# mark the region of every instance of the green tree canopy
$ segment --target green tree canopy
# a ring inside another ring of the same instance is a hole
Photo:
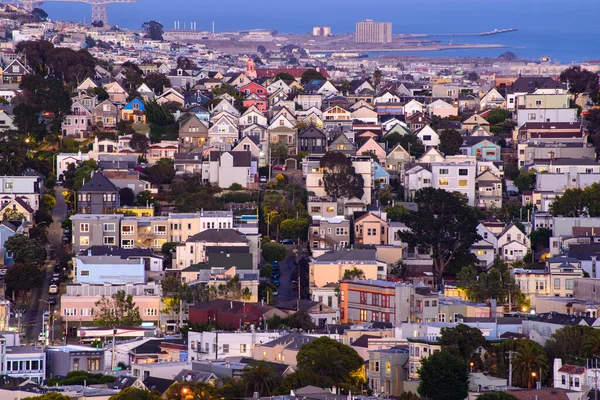
[[[163,25],[159,22],[151,20],[153,21],[147,21],[142,24],[142,28],[145,33],[145,37],[154,40],[158,40],[163,41]]]
[[[473,358],[473,354],[477,349],[481,347],[485,348],[487,344],[482,332],[478,328],[470,327],[464,324],[459,324],[455,327],[441,329],[441,337],[439,341],[443,349],[449,350],[454,352],[466,362],[470,362]]]
[[[387,214],[387,218],[392,221],[400,221],[403,215],[409,212],[407,208],[402,205],[397,204],[393,206],[387,206],[384,210]]]
[[[446,350],[434,353],[427,358],[422,359],[419,374],[420,380],[418,388],[418,393],[423,397],[432,400],[464,400],[468,394],[468,381],[469,377],[468,368],[468,364],[458,356]]]
[[[363,367],[364,361],[354,349],[337,341],[324,336],[311,341],[303,346],[301,348],[297,355],[297,365],[299,370],[308,371],[330,379],[336,384],[349,381],[351,373],[355,372]]]
[[[176,382],[171,385],[164,394],[163,398],[171,400],[221,400],[221,397],[216,386],[207,383],[199,382],[193,383],[183,381],[185,382]]]
[[[285,260],[286,256],[286,250],[284,246],[280,244],[273,242],[263,243],[262,248],[263,257],[267,262],[271,263],[275,261],[281,261]]]
[[[537,381],[542,381],[549,371],[549,367],[547,361],[547,357],[543,347],[539,344],[532,340],[526,339],[519,339],[517,342],[517,351],[513,359],[513,385],[530,389],[534,387]],[[532,372],[536,373],[535,377]]]
[[[157,391],[150,391],[137,388],[133,387],[129,387],[122,390],[117,394],[110,397],[109,400],[161,400],[161,394]]]
[[[539,228],[530,233],[530,238],[532,246],[535,250],[540,251],[549,248],[549,240],[552,235],[552,230],[548,228]]]
[[[577,357],[586,358],[591,357],[594,349],[588,345],[593,342],[587,339],[593,336],[596,330],[588,326],[574,325],[576,326],[565,326],[552,333],[545,343],[544,348],[549,359],[559,358],[566,362],[573,363],[577,363]]]
[[[157,95],[161,95],[165,88],[169,88],[172,86],[170,81],[167,76],[161,73],[157,72],[151,72],[145,76],[144,81],[148,87],[154,91]]]
[[[411,156],[418,158],[423,154],[425,149],[423,144],[416,134],[410,133],[402,135],[397,132],[393,132],[384,136],[382,141],[387,144],[387,149],[394,149],[399,143],[403,149],[410,153]]]
[[[279,386],[281,382],[281,375],[275,370],[273,366],[266,362],[262,361],[254,361],[243,369],[242,381],[246,387],[248,396],[251,396],[254,392],[258,392],[262,396],[267,396],[273,393]]]
[[[39,396],[27,397],[22,400],[72,400],[72,398],[68,396],[66,396],[56,392],[49,392]]]
[[[43,273],[37,265],[29,263],[18,263],[9,268],[5,275],[6,289],[8,294],[13,294],[17,296],[22,296],[24,292],[32,289],[41,287],[43,283]]]
[[[470,248],[473,243],[480,239],[477,230],[478,220],[474,209],[468,206],[465,199],[442,189],[426,188],[417,191],[414,199],[418,206],[418,210],[403,215],[402,220],[410,230],[400,233],[400,239],[411,247],[420,248],[427,248],[431,250],[436,284],[439,287],[443,273],[448,265],[457,254]]]
[[[68,189],[77,190],[82,186],[84,182],[89,180],[93,172],[98,170],[98,166],[95,160],[87,160],[78,164],[74,163],[69,164],[63,175],[63,186]]]
[[[463,139],[461,135],[457,130],[453,129],[445,129],[441,131],[439,136],[440,140],[439,149],[443,154],[447,156],[451,156],[459,154],[461,145],[463,144]]]
[[[47,255],[45,248],[39,241],[32,239],[22,234],[17,234],[7,239],[5,243],[5,250],[13,255],[13,259],[16,263],[29,264],[33,264],[38,266],[42,266],[45,263]]]
[[[595,183],[582,189],[577,188],[565,190],[562,195],[554,199],[550,206],[550,211],[553,216],[576,217],[596,217],[600,216],[600,183]]]
[[[110,297],[102,296],[95,304],[96,308],[94,311],[94,322],[100,326],[129,326],[133,327],[138,326],[143,322],[140,316],[139,309],[133,301],[133,295],[126,295],[124,291],[119,291]]]
[[[119,195],[121,206],[133,206],[135,203],[135,195],[132,189],[128,187],[124,187],[120,189],[119,190]]]
[[[365,277],[364,271],[355,267],[354,268],[349,270],[345,270],[345,271],[342,278],[344,280],[352,280],[356,279],[361,280],[367,279]]]
[[[314,80],[326,80],[326,78],[319,72],[314,69],[308,69],[303,73],[301,78],[301,82],[303,85]]]
[[[277,74],[274,80],[275,81],[281,80],[286,81],[295,81],[295,78],[290,74],[285,72],[281,72]]]
[[[506,120],[510,120],[512,116],[511,112],[509,110],[501,108],[493,108],[485,117],[486,120],[492,125],[500,124]]]
[[[171,183],[175,177],[175,173],[174,164],[173,160],[166,158],[162,158],[154,165],[145,169],[144,173],[147,178],[153,183],[157,185],[166,184]]]
[[[525,190],[531,190],[535,189],[536,179],[536,171],[532,169],[528,170],[521,168],[517,177],[514,182],[520,194]]]
[[[333,380],[329,378],[315,373],[310,371],[300,370],[295,371],[295,372],[284,377],[281,386],[282,392],[290,393],[289,391],[301,388],[309,385],[319,387],[326,388],[334,386]]]
[[[525,303],[527,298],[523,294],[512,276],[506,263],[497,260],[494,266],[490,267],[487,271],[479,271],[471,265],[464,266],[457,275],[458,285],[460,289],[464,290],[469,300],[476,302],[485,302],[491,299],[495,299],[498,305],[507,305],[510,299],[512,304],[509,305],[511,310],[516,306],[519,310]]]
[[[581,68],[579,65],[569,67],[560,74],[560,82],[568,83],[569,92],[575,96],[575,100],[581,93],[597,93],[598,91],[599,78],[597,73]]]

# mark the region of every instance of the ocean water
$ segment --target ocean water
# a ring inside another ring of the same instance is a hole
[[[139,0],[135,3],[121,3],[108,5],[109,23],[129,28],[140,28],[143,21],[158,20],[169,30],[177,19],[182,28],[195,21],[198,30],[210,30],[213,20],[217,31],[266,28],[286,32],[311,32],[314,25],[330,25],[334,34],[354,31],[356,22],[367,18],[379,21],[392,21],[394,33],[472,33],[507,28],[518,28],[517,32],[481,37],[453,37],[453,43],[492,43],[505,45],[521,58],[537,59],[544,54],[563,63],[578,62],[600,58],[600,37],[597,17],[600,13],[600,0],[430,0],[426,2],[409,2],[397,0],[328,0],[304,0],[300,2],[290,2],[278,0],[226,0],[217,2],[197,0]],[[62,2],[46,2],[42,6],[53,19],[76,21],[89,21],[92,7],[88,4]],[[454,50],[432,53],[450,56],[483,56],[496,57],[506,50],[498,49],[476,49],[472,50]],[[430,53],[412,52],[407,55],[426,55]],[[443,37],[441,42],[449,42],[451,38]]]

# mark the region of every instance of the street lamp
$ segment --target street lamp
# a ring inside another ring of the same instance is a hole
[[[474,362],[471,361],[469,365],[470,365],[470,370],[471,374],[473,372]]]

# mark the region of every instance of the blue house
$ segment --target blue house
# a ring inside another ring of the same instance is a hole
[[[135,123],[146,124],[145,106],[144,102],[140,99],[136,97],[125,106],[121,111],[121,119],[124,121],[131,121]]]
[[[465,138],[461,147],[462,154],[469,156],[475,156],[477,160],[488,161],[501,161],[501,147],[497,144],[498,138],[496,137],[475,136],[470,136]]]
[[[388,172],[377,163],[378,162],[373,161],[373,176],[374,182],[379,182],[380,185],[384,186],[388,185],[390,180],[390,176]]]

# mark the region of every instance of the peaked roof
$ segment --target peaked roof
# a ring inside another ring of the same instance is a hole
[[[313,125],[311,124],[310,126],[298,134],[299,139],[300,138],[324,138],[326,137],[325,133]]]
[[[109,180],[104,174],[100,172],[96,172],[88,181],[83,184],[79,190],[79,192],[105,192],[110,191],[119,192],[119,190],[114,183]]]

